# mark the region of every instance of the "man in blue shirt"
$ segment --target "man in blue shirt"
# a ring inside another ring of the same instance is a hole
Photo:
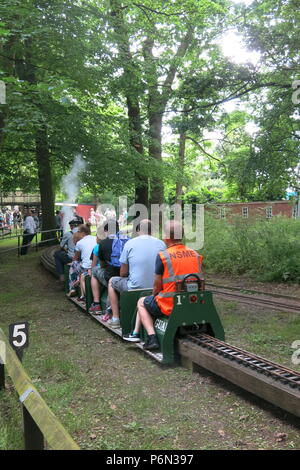
[[[155,266],[155,262],[158,252],[165,250],[166,246],[164,242],[155,237],[151,236],[152,230],[152,224],[150,220],[143,219],[137,228],[138,236],[131,240],[127,241],[122,252],[120,259],[121,266],[120,269],[120,276],[111,278],[108,285],[108,293],[112,311],[112,319],[107,323],[113,328],[120,328],[119,313],[119,304],[118,293],[129,290],[138,289],[151,289],[153,285]]]

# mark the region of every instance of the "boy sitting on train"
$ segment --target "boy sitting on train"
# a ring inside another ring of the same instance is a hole
[[[85,300],[85,276],[89,274],[89,270],[91,269],[92,262],[90,258],[93,250],[96,244],[96,237],[91,234],[91,226],[89,222],[85,224],[79,225],[77,234],[81,235],[81,239],[76,243],[75,248],[75,252],[73,260],[77,262],[81,260],[80,276],[80,283],[81,295],[80,300],[83,301]]]
[[[128,238],[120,238],[119,233],[119,223],[114,219],[110,219],[105,224],[103,229],[104,233],[103,239],[99,246],[98,254],[100,262],[100,266],[93,266],[92,271],[91,285],[94,301],[89,310],[90,313],[95,314],[101,314],[100,298],[101,294],[101,286],[107,287],[109,279],[114,276],[119,276],[120,272],[119,258],[123,247]],[[110,320],[110,316],[106,314],[103,318],[104,321]],[[114,252],[112,251],[114,246]]]
[[[70,227],[70,231],[66,232],[61,239],[60,244],[60,249],[54,253],[54,257],[56,266],[56,270],[59,276],[59,281],[63,283],[65,279],[64,278],[64,266],[69,263],[71,263],[74,256],[74,251],[75,245],[73,241],[73,234],[77,232],[79,224],[77,220],[71,220],[69,223]]]
[[[72,261],[70,265],[69,274],[69,291],[67,295],[70,297],[76,296],[76,287],[79,285],[80,281],[81,264],[81,260],[75,260],[75,245],[76,245],[78,241],[80,241],[82,237],[82,233],[77,230],[74,234],[73,233],[72,239],[74,246],[74,255]]]
[[[108,293],[112,311],[112,318],[110,322],[111,327],[116,328],[120,328],[119,311],[119,294],[125,291],[137,289],[148,289],[153,287],[155,260],[159,251],[164,250],[166,247],[164,242],[152,236],[152,224],[150,220],[145,219],[140,222],[136,229],[138,236],[128,241],[125,245],[120,258],[120,276],[111,278],[108,285]]]
[[[193,273],[202,273],[202,256],[195,251],[187,247],[182,243],[183,233],[183,228],[180,222],[173,220],[166,223],[164,239],[168,248],[164,251],[161,251],[157,256],[155,266],[155,277],[154,281],[153,292],[151,296],[141,297],[138,302],[136,322],[134,330],[131,334],[123,337],[126,341],[139,341],[139,334],[141,323],[147,331],[148,337],[143,349],[152,350],[159,349],[159,345],[154,326],[154,320],[158,317],[165,315],[169,316],[172,312],[174,303],[174,295],[177,290],[177,282],[183,279],[185,275]]]

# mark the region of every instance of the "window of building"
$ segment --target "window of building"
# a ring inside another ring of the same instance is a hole
[[[221,219],[225,219],[226,217],[226,211],[225,207],[221,207],[220,210],[220,217]]]
[[[243,218],[248,218],[249,214],[249,210],[248,207],[243,207],[242,210],[242,214]]]
[[[266,208],[266,217],[267,219],[271,219],[273,214],[272,213],[272,206],[270,206]]]

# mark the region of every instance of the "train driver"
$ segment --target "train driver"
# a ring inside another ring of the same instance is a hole
[[[124,337],[125,340],[132,341],[139,341],[139,330],[142,323],[148,334],[148,339],[143,348],[150,350],[159,349],[159,345],[154,328],[154,319],[162,315],[171,315],[174,303],[174,294],[176,291],[176,282],[183,279],[185,275],[193,273],[202,273],[202,256],[195,251],[185,246],[182,241],[184,234],[182,224],[177,221],[173,220],[166,223],[164,230],[165,234],[164,240],[167,246],[166,250],[158,253],[156,261],[153,294],[150,296],[140,298],[138,302],[138,307],[135,327],[132,333]]]

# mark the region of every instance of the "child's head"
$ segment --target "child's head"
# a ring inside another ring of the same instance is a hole
[[[74,233],[72,239],[73,237],[73,243],[75,244],[82,239],[83,235],[81,232],[78,231]]]
[[[79,225],[78,230],[78,231],[81,235],[83,237],[91,234],[91,224],[87,222],[88,223]]]

